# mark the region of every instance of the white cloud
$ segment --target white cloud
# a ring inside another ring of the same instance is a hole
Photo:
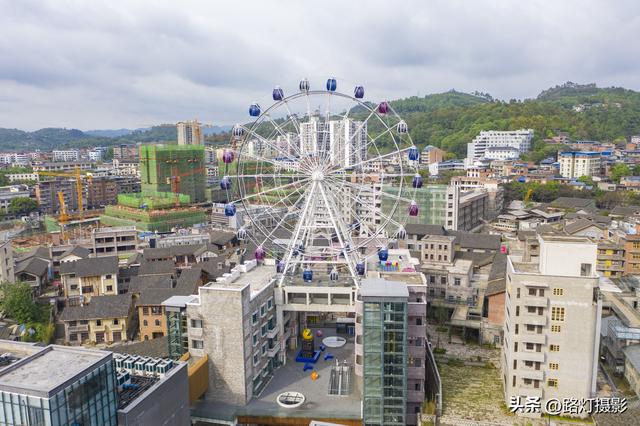
[[[301,77],[308,76],[317,87],[330,75],[338,76],[341,87],[364,84],[369,98],[382,99],[444,91],[450,89],[487,91],[500,98],[532,97],[545,88],[568,80],[638,88],[640,44],[634,43],[640,30],[640,6],[639,2],[563,1],[506,2],[502,1],[432,1],[302,2],[293,0],[224,2],[170,1],[68,1],[60,0],[20,1],[0,0],[0,126],[33,129],[48,126],[93,128],[136,127],[194,117],[209,123],[225,124],[246,119],[247,105],[255,99],[266,105],[274,84],[293,91]]]

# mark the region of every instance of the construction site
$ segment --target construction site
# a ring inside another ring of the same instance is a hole
[[[119,194],[116,205],[105,207],[104,214],[100,216],[100,222],[105,225],[114,226],[135,226],[139,231],[168,232],[175,228],[187,227],[206,221],[205,209],[198,205],[206,201],[205,192],[206,181],[205,176],[204,147],[195,145],[141,145],[140,153],[141,193]]]

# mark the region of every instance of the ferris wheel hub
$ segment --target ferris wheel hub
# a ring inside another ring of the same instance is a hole
[[[325,176],[323,170],[317,169],[312,172],[311,177],[313,181],[323,181]]]

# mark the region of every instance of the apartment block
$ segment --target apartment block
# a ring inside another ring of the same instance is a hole
[[[420,165],[427,166],[431,164],[442,162],[444,158],[445,151],[432,145],[427,145],[422,151],[420,157]]]
[[[528,397],[539,398],[543,409],[547,400],[555,398],[589,398],[595,396],[602,307],[598,289],[597,260],[597,244],[587,238],[579,237],[539,235],[539,257],[537,262],[521,262],[519,257],[509,256],[507,267],[504,337],[502,364],[503,382],[507,406],[514,398],[524,402]],[[519,413],[538,417],[540,413]]]
[[[187,303],[189,354],[197,359],[207,356],[209,364],[209,390],[206,397],[221,403],[245,405],[263,389],[273,375],[274,370],[281,365],[281,354],[283,350],[279,342],[274,299],[275,268],[257,264],[255,259],[233,268],[230,273],[199,288],[198,297]]]
[[[188,120],[186,121],[178,122],[176,126],[177,130],[177,140],[179,145],[204,145],[204,135],[201,129],[201,123],[196,120]]]
[[[52,156],[54,162],[61,162],[80,161],[80,152],[77,150],[53,150]]]
[[[92,258],[86,258],[68,262],[64,262],[60,264],[60,273],[64,292],[64,296],[67,300],[68,305],[72,306],[89,302],[94,296],[113,295],[118,295],[118,259],[115,255],[110,257]]]
[[[513,131],[481,131],[479,135],[474,138],[472,142],[467,144],[467,165],[472,165],[475,161],[487,158],[499,159],[516,158],[529,150],[535,132],[531,129],[522,129]]]
[[[115,256],[132,254],[136,249],[138,242],[138,235],[135,226],[122,226],[120,227],[106,227],[93,229],[91,236],[93,254],[98,257],[105,256]]]
[[[562,152],[558,154],[558,158],[560,165],[560,176],[567,178],[578,178],[584,176],[596,176],[600,175],[601,161],[601,152],[578,151],[576,152]]]
[[[446,194],[446,217],[445,228],[453,230],[460,230],[469,231],[485,223],[485,218],[488,218],[490,211],[489,195],[487,191],[477,190],[467,191],[463,192],[459,186],[448,186]]]

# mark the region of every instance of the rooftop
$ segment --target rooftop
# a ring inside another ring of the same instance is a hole
[[[131,293],[118,295],[96,296],[92,297],[90,303],[83,306],[70,306],[65,308],[60,315],[60,321],[72,321],[111,318],[122,318],[128,316],[132,301]]]
[[[393,281],[382,279],[369,278],[361,280],[360,295],[363,297],[379,297],[383,298],[387,297],[402,298],[409,298],[409,293],[406,284],[399,281]]]
[[[262,264],[258,266],[256,260],[252,260],[239,265],[232,269],[230,273],[225,274],[213,281],[200,288],[205,289],[234,290],[239,291],[250,285],[252,297],[260,292],[269,285],[276,274],[275,268],[273,266]]]
[[[109,352],[88,349],[84,348],[80,349],[55,345],[50,345],[32,356],[16,363],[0,372],[0,389],[11,392],[22,393],[43,397],[49,397],[70,384],[91,369],[97,364],[107,360],[112,356]]]
[[[36,346],[34,343],[18,342],[10,340],[0,340],[0,363],[0,372],[7,368],[14,363],[22,359],[32,355],[44,349],[40,346]]]
[[[74,274],[79,277],[91,277],[112,274],[117,274],[118,270],[118,256],[109,256],[107,257],[89,258],[81,259],[74,261],[61,263],[60,268],[60,275]]]

